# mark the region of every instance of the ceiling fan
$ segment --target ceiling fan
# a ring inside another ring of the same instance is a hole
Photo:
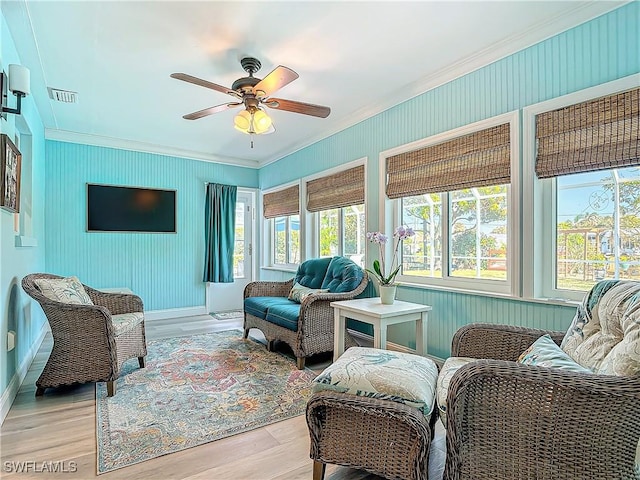
[[[246,108],[234,117],[235,128],[244,133],[253,134],[265,134],[275,132],[271,119],[264,110],[263,106],[279,110],[325,118],[330,114],[330,107],[271,97],[270,95],[300,77],[297,73],[287,67],[279,66],[262,79],[253,76],[261,67],[260,61],[252,57],[245,57],[240,60],[242,67],[250,76],[237,79],[229,88],[183,73],[174,73],[169,76],[173,78],[215,90],[235,97],[237,101],[227,103],[211,107],[184,115],[184,119],[193,120],[241,106]]]

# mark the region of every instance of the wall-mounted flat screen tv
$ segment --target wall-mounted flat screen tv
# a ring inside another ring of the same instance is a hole
[[[92,232],[139,232],[176,233],[176,191],[148,188],[143,188],[94,184],[87,184],[87,231]]]

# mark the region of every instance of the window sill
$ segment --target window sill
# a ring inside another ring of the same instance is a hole
[[[457,288],[421,284],[405,282],[398,282],[398,286],[402,288],[409,288],[439,291],[457,293],[468,295],[480,296],[496,298],[507,300],[519,301],[529,303],[538,303],[550,305],[562,306],[574,309],[581,303],[573,300],[567,300],[559,298],[527,298],[493,292],[489,292]]]
[[[34,237],[32,237],[16,235],[15,238],[15,246],[18,247],[37,247],[38,245],[37,239]]]
[[[261,269],[263,270],[276,271],[292,273],[296,273],[297,271],[297,266],[292,267],[280,266],[262,266]]]

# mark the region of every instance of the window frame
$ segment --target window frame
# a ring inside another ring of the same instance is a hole
[[[557,204],[556,178],[538,179],[535,173],[536,149],[536,138],[535,125],[536,115],[635,88],[640,84],[640,74],[634,74],[629,76],[535,104],[523,108],[522,128],[523,140],[523,173],[522,177],[523,189],[523,230],[522,245],[523,251],[532,253],[522,258],[523,272],[528,272],[523,277],[523,297],[530,300],[579,301],[583,299],[585,292],[577,290],[557,289],[555,283],[557,252],[556,218]],[[553,252],[550,255],[544,252]]]
[[[261,212],[263,227],[265,241],[263,247],[263,258],[268,260],[262,268],[269,268],[288,271],[296,271],[299,263],[276,263],[275,246],[276,246],[275,235],[275,218],[264,218]],[[263,197],[265,194],[272,193],[298,185],[299,187],[299,211],[298,215],[300,218],[299,224],[300,232],[299,244],[300,258],[300,262],[304,261],[304,254],[305,250],[304,237],[303,206],[302,202],[303,194],[303,187],[300,180],[297,180],[268,189],[261,192],[260,205],[262,211],[263,205]],[[288,250],[289,232],[287,228],[286,233],[287,249],[286,254],[288,258],[289,252]],[[291,215],[282,215],[286,218],[287,226],[289,225]]]
[[[379,225],[384,226],[385,233],[391,234],[401,221],[401,199],[390,199],[381,192],[386,192],[386,157],[423,148],[492,127],[509,123],[510,137],[511,181],[507,188],[507,280],[500,280],[452,277],[444,267],[449,265],[449,215],[450,197],[449,192],[442,193],[442,209],[441,220],[443,277],[439,278],[405,275],[401,272],[397,275],[397,281],[403,284],[432,288],[479,293],[485,293],[516,297],[520,296],[521,282],[521,245],[520,226],[521,222],[520,181],[520,112],[516,110],[473,123],[384,151],[379,153],[380,182],[379,186],[381,194],[379,210],[380,218]],[[386,246],[385,256],[392,258],[391,241]]]
[[[271,266],[278,267],[297,267],[298,263],[290,261],[291,225],[291,217],[295,215],[285,215],[287,216],[276,217],[271,219],[270,232],[272,248],[271,249],[272,262]],[[277,263],[275,259],[276,256],[275,249],[277,242],[276,243],[275,220],[278,218],[285,218],[285,256],[287,261],[284,263]],[[300,244],[299,247],[300,255],[303,247]],[[299,213],[297,216],[300,217]]]
[[[368,219],[367,210],[367,175],[368,169],[367,167],[368,157],[363,157],[332,168],[327,169],[312,175],[307,176],[301,179],[300,189],[301,195],[301,222],[305,224],[309,233],[309,241],[304,248],[307,253],[307,258],[320,257],[320,245],[319,239],[320,231],[320,212],[310,212],[306,209],[307,201],[307,195],[306,190],[307,182],[342,172],[360,166],[364,166],[364,196],[365,200],[364,204],[364,210],[365,220],[364,224],[366,232]],[[342,211],[338,217],[339,229],[338,249],[341,255],[343,251],[343,245],[344,239]],[[365,246],[364,259],[366,259],[367,244]],[[348,207],[340,207],[339,210],[341,210]],[[304,215],[304,222],[302,218]]]
[[[344,227],[345,223],[345,209],[351,208],[354,206],[349,206],[345,207],[341,207],[329,210],[338,210],[338,246],[336,255],[341,256],[345,256],[344,246],[345,242],[345,231]],[[314,231],[317,235],[314,235],[317,257],[320,257],[320,246],[319,237],[321,228],[320,221],[320,217],[323,212],[330,211],[328,210],[318,211],[310,214],[313,215],[315,226]],[[356,204],[363,206],[365,220],[363,225],[366,234],[366,203],[361,204]],[[366,239],[363,243],[362,248],[363,262],[366,255]]]

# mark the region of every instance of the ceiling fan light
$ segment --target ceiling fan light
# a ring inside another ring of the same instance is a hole
[[[267,132],[271,126],[272,122],[271,118],[262,110],[257,110],[254,114],[254,126],[255,130],[258,134]]]
[[[238,131],[245,134],[249,134],[250,133],[248,129],[244,129],[240,128],[236,125],[234,125],[234,128]]]
[[[251,124],[251,114],[247,110],[243,110],[236,115],[234,119],[234,124],[237,129],[246,133],[247,133]]]

